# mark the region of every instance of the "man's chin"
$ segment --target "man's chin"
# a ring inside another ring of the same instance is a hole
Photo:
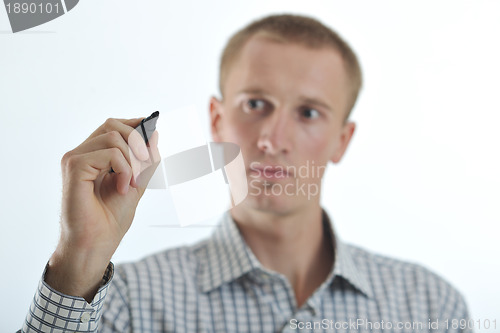
[[[294,201],[292,197],[287,196],[283,195],[274,195],[266,194],[252,195],[250,192],[248,196],[240,205],[244,207],[250,209],[266,213],[277,215],[288,215],[296,209],[297,205]]]

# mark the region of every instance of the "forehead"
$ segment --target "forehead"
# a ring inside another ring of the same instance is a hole
[[[270,93],[290,97],[300,95],[313,98],[319,98],[335,102],[337,108],[343,109],[348,97],[348,78],[344,67],[343,60],[338,51],[331,47],[315,48],[310,48],[299,44],[279,42],[267,37],[257,35],[250,38],[244,46],[229,70],[225,84],[225,93],[233,94],[243,89],[261,89]]]

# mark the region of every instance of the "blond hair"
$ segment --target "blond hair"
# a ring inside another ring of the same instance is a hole
[[[331,47],[339,52],[343,60],[348,77],[350,81],[350,97],[346,115],[347,119],[356,102],[360,90],[362,85],[362,75],[360,66],[357,57],[351,48],[338,34],[315,19],[303,16],[283,14],[285,15],[274,15],[263,18],[253,22],[237,32],[230,38],[223,51],[220,63],[219,74],[219,87],[222,95],[223,93],[224,84],[230,68],[237,58],[247,41],[253,36],[257,34],[263,34],[267,37],[282,43],[296,43],[311,48],[316,49],[326,47]]]

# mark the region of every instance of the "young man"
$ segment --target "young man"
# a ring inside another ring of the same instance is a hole
[[[419,266],[386,258],[343,243],[334,233],[329,219],[320,206],[321,179],[327,162],[340,162],[356,127],[348,118],[361,86],[361,72],[355,55],[346,43],[332,31],[315,20],[301,16],[281,15],[268,17],[251,24],[232,37],[223,53],[220,71],[221,100],[212,97],[210,105],[212,132],[215,141],[234,142],[241,147],[247,170],[249,193],[246,200],[226,214],[212,237],[196,245],[169,250],[149,257],[137,263],[121,265],[115,270],[109,260],[131,224],[137,204],[144,190],[137,187],[132,172],[129,144],[138,159],[148,158],[144,148],[126,141],[140,120],[109,120],[78,147],[64,156],[62,162],[64,184],[60,241],[48,264],[22,331],[39,331],[120,332],[269,332],[302,330],[407,331],[460,331],[457,320],[468,319],[466,306],[460,294],[439,277]]]

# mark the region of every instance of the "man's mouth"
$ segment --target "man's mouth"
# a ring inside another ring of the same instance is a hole
[[[293,176],[292,172],[285,167],[280,165],[264,165],[261,164],[257,165],[252,165],[249,170],[250,170],[250,176],[253,178],[259,178],[271,180],[285,179]]]

